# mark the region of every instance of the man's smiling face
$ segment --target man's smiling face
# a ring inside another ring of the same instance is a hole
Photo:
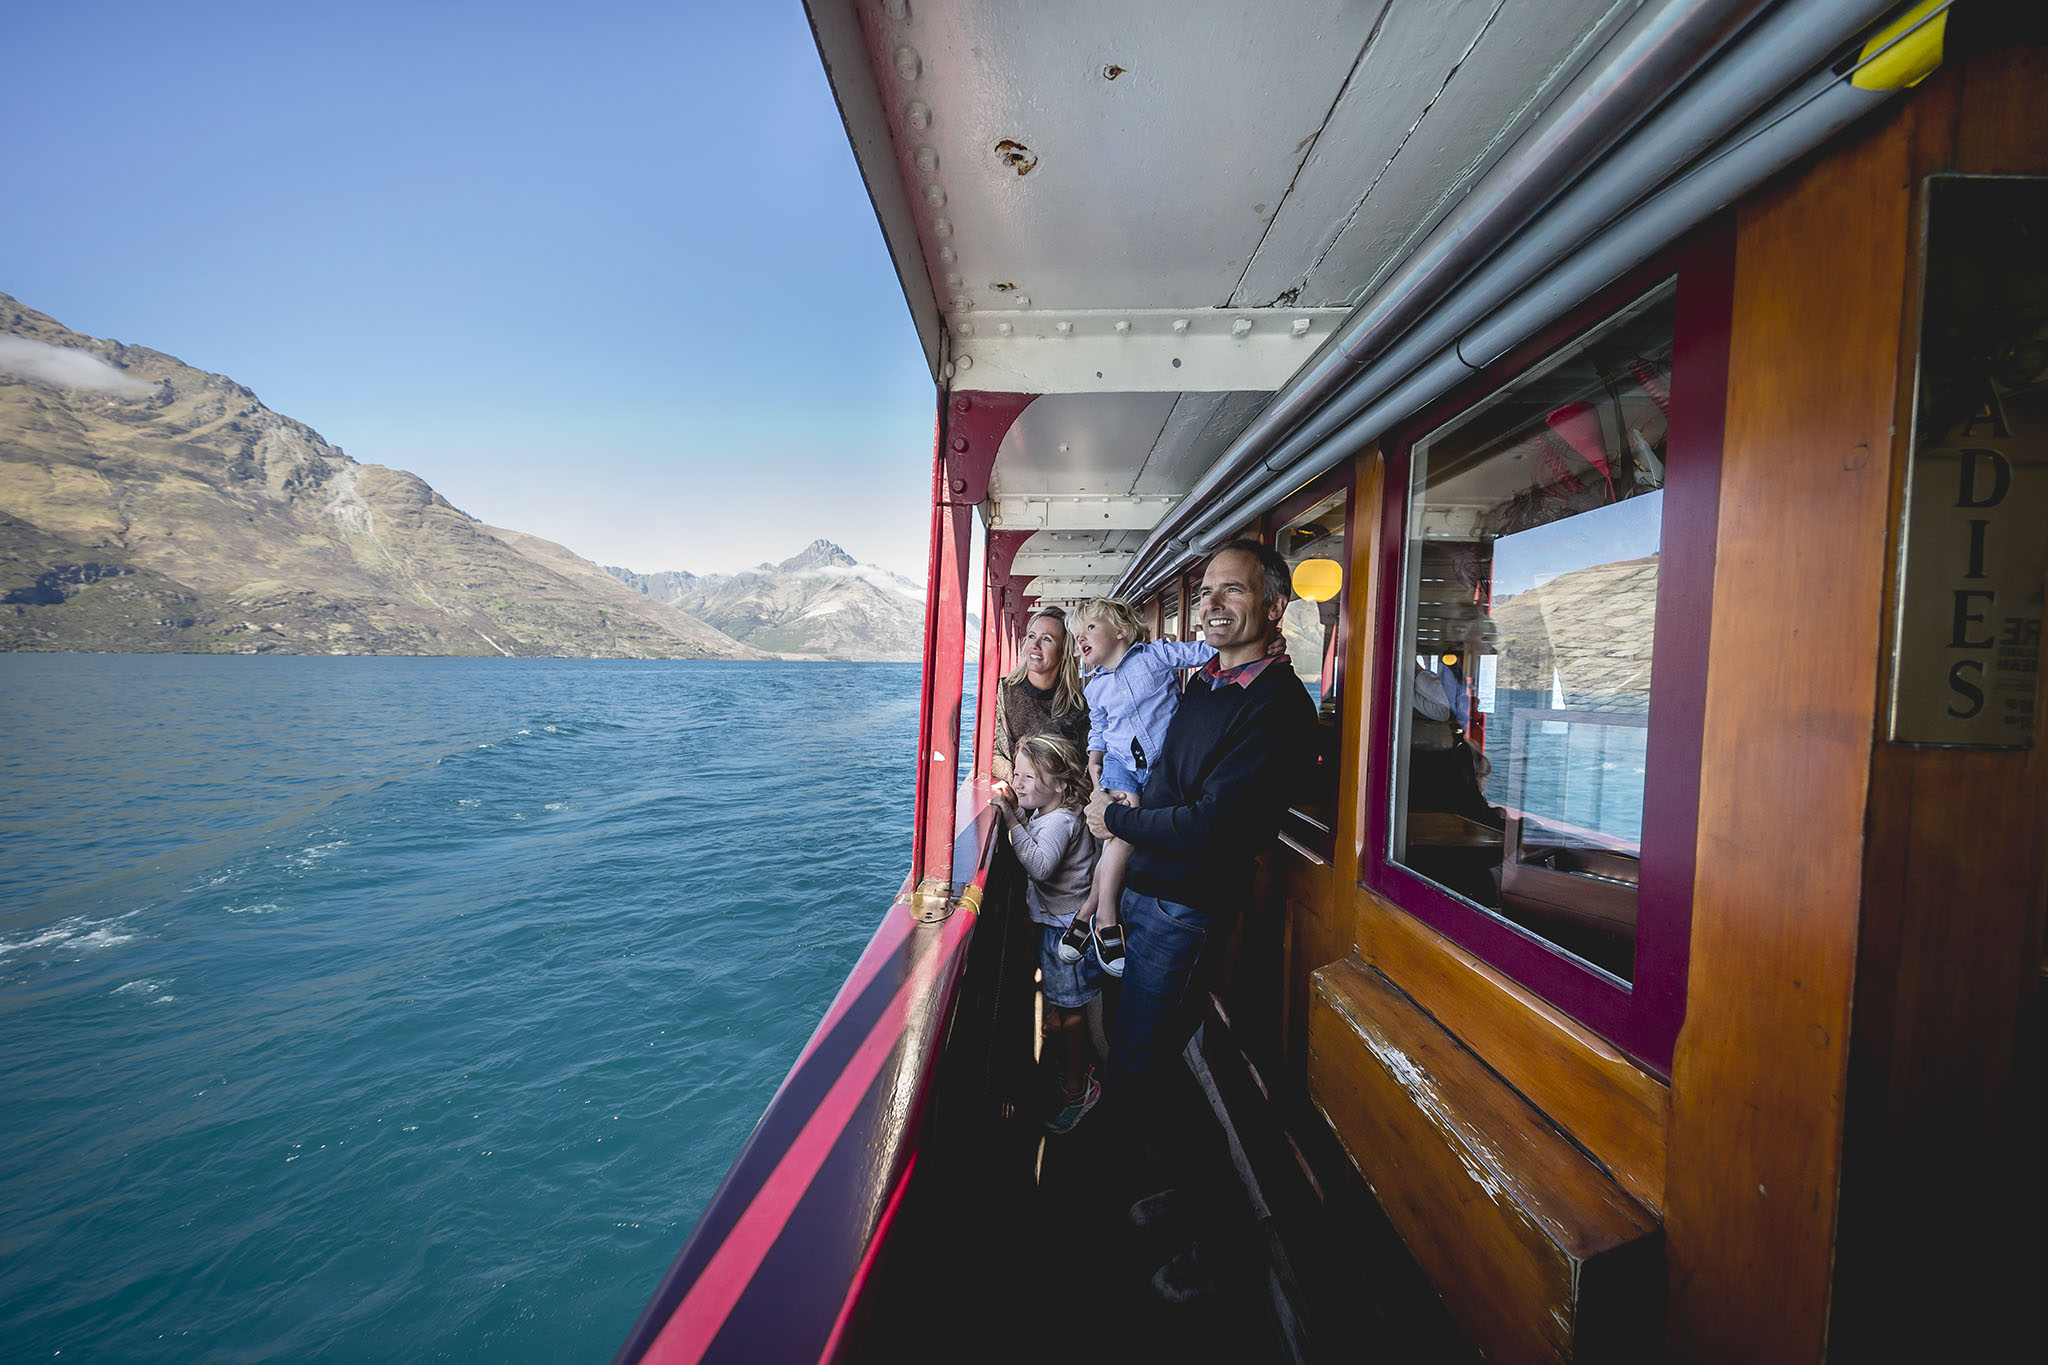
[[[1198,612],[1205,641],[1218,650],[1226,667],[1261,656],[1272,627],[1284,609],[1284,601],[1265,601],[1259,560],[1245,551],[1227,550],[1216,555],[1207,566],[1202,582]]]

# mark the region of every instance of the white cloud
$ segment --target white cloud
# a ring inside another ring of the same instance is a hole
[[[27,338],[7,336],[0,338],[0,373],[7,373],[64,387],[121,395],[138,395],[152,391],[153,385],[129,375],[103,359],[81,350],[56,346]]]

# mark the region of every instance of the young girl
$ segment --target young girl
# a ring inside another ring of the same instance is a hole
[[[1110,794],[1121,793],[1137,806],[1153,759],[1180,701],[1178,670],[1207,663],[1218,651],[1204,642],[1148,641],[1149,632],[1129,606],[1112,598],[1094,598],[1077,610],[1078,644],[1090,719],[1088,763],[1092,780]],[[1092,890],[1089,915],[1077,916],[1058,947],[1064,961],[1080,961],[1092,937],[1101,968],[1113,977],[1122,977],[1125,953],[1117,909],[1132,849],[1123,840],[1111,839],[1104,846]]]
[[[1016,742],[1009,785],[998,784],[993,801],[1028,878],[1026,902],[1032,921],[1041,926],[1039,952],[1048,1039],[1060,1067],[1064,1105],[1046,1124],[1047,1130],[1061,1134],[1073,1128],[1098,1100],[1100,1087],[1085,1067],[1090,1050],[1086,1006],[1100,994],[1100,973],[1090,963],[1062,958],[1057,949],[1070,923],[1084,920],[1098,847],[1080,815],[1092,790],[1080,751],[1070,740],[1042,732]]]

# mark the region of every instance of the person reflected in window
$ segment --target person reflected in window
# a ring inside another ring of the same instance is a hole
[[[1418,660],[1411,683],[1409,812],[1449,812],[1498,828],[1505,824],[1501,813],[1486,802],[1482,786],[1490,766],[1465,737],[1460,702],[1466,701],[1464,685],[1453,673],[1439,672]]]
[[[1085,752],[1089,731],[1089,716],[1077,662],[1069,648],[1066,612],[1055,605],[1036,610],[1027,623],[1017,665],[997,686],[993,747],[993,775],[1000,780],[1010,778],[1017,744],[1032,734],[1057,734]]]

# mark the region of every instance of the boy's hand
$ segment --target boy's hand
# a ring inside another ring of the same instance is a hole
[[[1118,790],[1112,790],[1106,793],[1110,801],[1137,809],[1141,808],[1141,803],[1137,794]]]

